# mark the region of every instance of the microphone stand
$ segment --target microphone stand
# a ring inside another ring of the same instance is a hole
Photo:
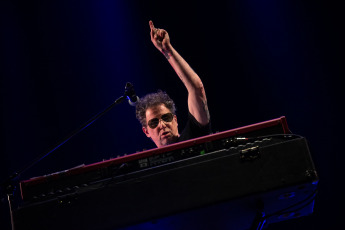
[[[12,174],[6,181],[1,184],[1,187],[5,190],[9,206],[11,222],[12,230],[15,230],[13,215],[13,209],[14,193],[16,189],[20,175],[31,168],[39,162],[48,156],[68,141],[74,136],[82,131],[109,111],[115,106],[123,102],[127,97],[131,104],[130,98],[136,97],[134,89],[131,83],[127,82],[125,87],[125,91],[124,95],[115,100],[114,102],[102,111],[97,114],[86,122],[80,127],[74,131],[59,143],[56,145],[49,151],[40,155],[25,167],[18,171]]]

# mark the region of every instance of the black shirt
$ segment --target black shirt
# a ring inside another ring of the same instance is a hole
[[[184,141],[195,138],[211,134],[212,133],[211,129],[211,125],[210,122],[206,125],[201,125],[195,118],[192,114],[188,113],[188,120],[186,125],[180,136],[177,141],[178,142]]]

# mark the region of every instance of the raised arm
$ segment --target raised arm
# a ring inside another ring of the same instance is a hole
[[[184,84],[188,92],[188,105],[189,111],[196,119],[200,124],[205,125],[209,123],[210,119],[205,90],[202,82],[200,78],[189,65],[182,57],[173,47],[170,42],[169,33],[163,29],[155,28],[155,27],[152,21],[149,22],[150,30],[151,40],[157,49],[164,54],[168,61]]]

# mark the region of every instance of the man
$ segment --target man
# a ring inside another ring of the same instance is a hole
[[[168,32],[163,29],[156,28],[151,20],[149,23],[151,40],[155,46],[166,58],[184,84],[188,92],[188,100],[189,118],[186,126],[180,136],[178,129],[178,125],[175,106],[174,102],[171,99],[166,93],[159,91],[157,93],[149,94],[142,98],[140,100],[136,107],[136,116],[141,123],[143,132],[159,147],[209,134],[211,133],[210,122],[210,117],[208,109],[206,95],[202,81],[189,65],[171,45]]]

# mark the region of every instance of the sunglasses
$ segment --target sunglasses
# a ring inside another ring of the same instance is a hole
[[[160,120],[164,121],[165,122],[171,122],[173,120],[173,116],[175,116],[171,113],[165,113],[167,114],[163,114],[160,119],[158,118],[154,118],[148,121],[148,125],[151,129],[155,129],[158,125]]]

